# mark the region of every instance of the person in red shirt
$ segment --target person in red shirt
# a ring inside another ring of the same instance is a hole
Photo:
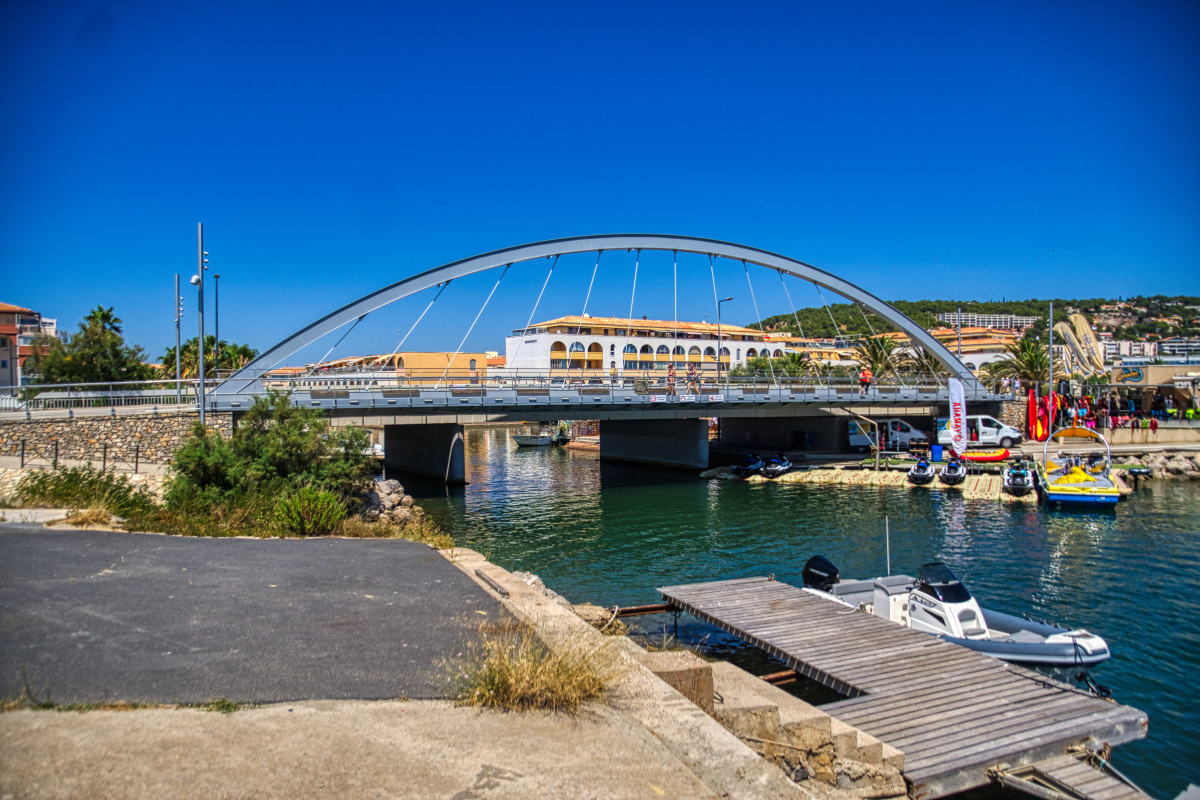
[[[869,367],[864,366],[861,371],[859,376],[860,384],[860,396],[866,396],[872,383],[873,375]]]

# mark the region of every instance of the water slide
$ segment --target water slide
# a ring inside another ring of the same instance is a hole
[[[1086,378],[1091,376],[1097,372],[1070,326],[1064,322],[1058,322],[1053,328],[1055,335],[1065,343],[1071,352],[1075,362],[1074,369]]]
[[[1097,371],[1102,372],[1106,369],[1105,364],[1103,349],[1092,330],[1089,322],[1084,315],[1078,313],[1070,316],[1079,342],[1092,365]]]

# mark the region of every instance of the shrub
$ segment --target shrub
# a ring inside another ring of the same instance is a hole
[[[332,432],[322,410],[293,406],[285,393],[272,392],[255,400],[229,439],[196,423],[188,439],[174,454],[171,465],[173,476],[164,495],[168,506],[199,511],[218,504],[237,505],[247,494],[278,495],[306,486],[335,493],[343,503],[356,503],[372,482],[368,454],[369,434],[363,429],[352,427]]]
[[[316,536],[333,534],[345,518],[347,510],[337,495],[332,492],[318,490],[312,487],[303,487],[282,500],[276,510],[277,519],[281,527],[302,536]]]
[[[574,712],[582,702],[600,698],[623,671],[610,641],[595,646],[589,637],[574,634],[556,639],[554,649],[548,649],[528,626],[513,623],[497,629],[480,628],[481,641],[469,646],[465,658],[452,662],[449,667],[450,679],[458,704],[513,711],[540,710]]]
[[[89,465],[74,467],[56,467],[50,470],[37,470],[29,472],[21,478],[13,498],[22,505],[76,509],[96,508],[124,517],[148,511],[155,506],[153,495],[143,487],[135,487],[127,476],[97,469]]]

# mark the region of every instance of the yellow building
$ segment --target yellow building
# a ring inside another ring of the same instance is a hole
[[[487,376],[488,353],[416,352],[402,352],[390,354],[355,356],[299,367],[278,368],[267,373],[265,383],[270,388],[343,388],[404,383],[434,384],[444,377],[455,382],[474,381]]]

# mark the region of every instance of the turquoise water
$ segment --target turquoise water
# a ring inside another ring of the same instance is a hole
[[[948,492],[917,492],[902,488],[707,482],[688,475],[599,462],[595,455],[556,448],[514,448],[503,429],[468,431],[466,489],[405,483],[427,511],[452,532],[459,544],[478,550],[505,568],[530,570],[574,602],[627,605],[658,602],[657,586],[775,573],[780,580],[800,585],[802,564],[815,552],[828,556],[851,578],[885,573],[884,517],[890,519],[892,571],[913,573],[921,562],[945,560],[986,607],[1090,629],[1106,638],[1115,656],[1092,672],[1121,702],[1144,709],[1150,717],[1149,739],[1117,748],[1113,762],[1155,798],[1172,798],[1192,782],[1200,784],[1200,636],[1196,628],[1200,586],[1200,483],[1149,483],[1114,510],[1070,512],[965,500]],[[737,642],[688,617],[682,617],[678,636],[720,655],[747,656]],[[646,617],[644,625],[662,627],[664,617]]]

